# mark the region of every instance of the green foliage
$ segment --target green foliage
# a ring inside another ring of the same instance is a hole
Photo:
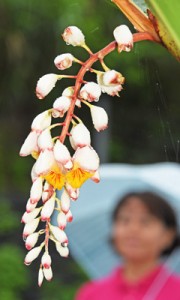
[[[22,263],[23,259],[23,254],[19,247],[16,246],[12,244],[5,244],[0,247],[0,264],[1,268],[0,277],[0,291],[5,293],[9,290],[15,293],[19,290],[24,290],[24,288],[26,288],[28,284],[28,280],[27,271]],[[4,299],[1,296],[0,299]]]
[[[9,202],[1,200],[0,205],[0,235],[3,235],[8,234],[14,232],[14,230],[16,230],[19,224],[19,216],[12,211],[10,206]]]
[[[19,217],[17,213],[13,212],[8,201],[2,201],[1,199],[0,206],[0,232],[1,240],[3,236],[7,239],[0,247],[0,264],[1,268],[0,277],[0,299],[7,300],[18,300],[20,296],[20,292],[25,290],[28,285],[28,281],[29,279],[27,271],[22,263],[24,256],[24,254],[18,246],[12,243],[12,241],[8,243],[9,236],[17,230],[19,222]]]
[[[179,61],[180,59],[180,20],[179,18],[180,4],[179,0],[173,0],[169,1],[159,0],[160,1],[154,0],[146,0],[147,3],[149,7],[152,11],[156,18],[156,20],[155,24],[159,33],[159,34],[163,41],[166,46],[172,54],[176,56]]]

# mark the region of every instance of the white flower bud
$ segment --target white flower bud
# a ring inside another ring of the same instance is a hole
[[[69,161],[71,160],[71,156],[69,151],[65,145],[63,144],[58,140],[57,140],[54,147],[54,156],[56,161],[64,165],[65,164]]]
[[[43,282],[44,276],[43,272],[42,267],[39,268],[38,279],[38,285],[40,288]]]
[[[47,269],[51,267],[51,256],[46,252],[45,251],[41,259],[41,262],[44,268]]]
[[[45,175],[50,172],[50,171],[55,163],[54,154],[53,156],[53,151],[45,149],[43,152],[41,152],[35,164],[35,171],[39,176],[41,175]]]
[[[36,208],[31,212],[27,213],[27,212],[24,213],[21,220],[22,223],[26,223],[30,222],[35,218],[36,218],[39,213],[41,209],[42,208]]]
[[[90,133],[86,126],[82,123],[80,123],[72,127],[70,134],[70,141],[71,145],[75,150],[79,147],[90,146],[91,142]]]
[[[54,62],[55,66],[60,70],[64,70],[72,66],[72,61],[73,63],[74,59],[73,55],[69,53],[65,53],[65,54],[58,55],[55,59]]]
[[[51,225],[50,224],[50,229],[55,238],[55,239],[61,243],[68,243],[68,240],[66,235],[64,231],[55,226]]]
[[[25,246],[27,250],[31,250],[35,245],[37,242],[39,235],[39,233],[37,232],[35,232],[31,234],[26,238],[25,245]]]
[[[24,264],[25,263],[27,265],[31,264],[32,261],[36,259],[39,255],[42,249],[42,247],[40,246],[38,247],[36,247],[28,252],[25,258]]]
[[[70,159],[65,165],[64,163],[64,168],[66,168],[68,170],[72,169],[73,165],[72,161]]]
[[[86,147],[80,148],[77,149],[75,153],[73,159],[74,157],[74,162],[77,162],[80,166],[83,169],[90,172],[94,172],[98,169],[99,165],[99,158],[95,150],[94,149],[87,146]]]
[[[73,188],[70,184],[66,183],[65,187],[66,186],[67,193],[72,200],[75,201],[78,199],[79,193],[79,188]]]
[[[38,148],[37,142],[38,136],[36,132],[35,131],[31,131],[28,135],[23,144],[20,150],[20,156],[27,156],[31,154],[31,153],[35,151],[38,152],[39,149]]]
[[[34,119],[31,125],[31,129],[37,132],[38,133],[40,133],[45,129],[50,126],[51,122],[51,114],[49,110],[45,111],[37,115]]]
[[[97,75],[97,81],[100,86],[103,93],[107,93],[108,95],[115,96],[119,96],[119,93],[122,89],[122,84],[124,83],[125,79],[120,73],[118,73],[119,75],[118,82],[122,82],[121,83],[117,83],[117,78],[114,79],[116,79],[115,84],[111,83],[112,84],[105,85],[104,80],[104,75],[105,73],[109,74],[113,74],[110,71],[112,70],[105,72],[103,74],[103,72]],[[109,82],[109,78],[106,78],[107,81],[105,82]],[[111,81],[112,83],[112,77],[109,76]]]
[[[66,216],[66,221],[68,222],[72,222],[73,218],[73,216],[71,210],[69,210],[65,216]]]
[[[32,204],[36,203],[40,200],[42,193],[42,187],[43,181],[42,177],[38,177],[33,183],[30,191],[30,196],[31,202]]]
[[[55,204],[55,194],[53,194],[53,195],[50,199],[46,201],[42,209],[41,214],[41,219],[42,221],[46,221],[49,220],[49,219],[51,216],[54,210]]]
[[[100,181],[100,175],[98,169],[91,178],[91,181],[92,179],[95,183],[99,183]]]
[[[38,80],[36,88],[36,95],[38,99],[42,99],[47,95],[48,95],[53,88],[54,88],[56,83],[58,79],[58,75],[54,74],[47,74],[43,76]]]
[[[52,150],[53,148],[53,143],[50,131],[49,129],[45,129],[45,131],[44,129],[40,135],[39,134],[38,141],[38,145],[41,151],[44,151],[45,149]]]
[[[108,86],[108,85],[115,84],[123,84],[124,82],[124,78],[121,73],[118,72],[114,70],[109,70],[105,72],[104,71],[103,79],[103,83]]]
[[[74,93],[74,88],[75,87],[72,86],[68,87],[63,91],[62,96],[68,97],[72,98],[72,97]],[[79,99],[77,99],[75,105],[80,108],[81,106],[81,100]]]
[[[71,104],[71,99],[68,97],[62,96],[58,98],[54,101],[53,106],[54,109],[60,112],[60,116],[63,117],[64,113],[67,112]]]
[[[31,177],[33,183],[38,177],[38,175],[35,171],[35,164],[34,164],[31,170]]]
[[[99,131],[106,129],[108,126],[108,116],[105,110],[101,107],[96,106],[92,105],[90,109],[92,118],[93,124],[96,130]]]
[[[33,205],[31,202],[31,198],[29,198],[26,205],[26,209],[27,213],[29,213],[34,210],[37,205],[37,203],[36,201]]]
[[[78,27],[74,26],[70,26],[65,29],[63,34],[62,35],[63,38],[66,43],[74,46],[81,46],[85,44],[85,39],[84,35],[80,29]]]
[[[45,267],[43,270],[44,275],[47,281],[51,281],[51,280],[53,276],[52,269],[51,267],[47,269]]]
[[[65,88],[62,93],[62,96],[69,97],[71,98],[73,96],[74,92],[74,87],[72,86]]]
[[[45,182],[43,189],[42,198],[43,203],[44,203],[49,199],[50,199],[54,192],[54,190],[53,186],[46,181]]]
[[[57,110],[53,109],[52,110],[52,114],[53,118],[58,118],[62,117],[62,113]]]
[[[39,224],[40,219],[39,218],[35,218],[37,219],[34,219],[30,222],[25,224],[23,232],[23,238],[24,238],[33,233],[37,228]]]
[[[118,52],[125,51],[129,52],[133,47],[133,36],[131,32],[127,26],[125,25],[121,25],[117,27],[116,27],[114,31],[113,32],[115,39],[118,45]]]
[[[60,244],[59,243],[55,243],[56,249],[59,254],[63,257],[68,257],[69,253],[69,251],[68,247],[64,247]]]
[[[89,82],[85,84],[80,91],[80,97],[90,102],[96,101],[96,102],[98,101],[101,94],[101,90],[100,86],[96,83],[92,82]]]
[[[61,230],[65,230],[63,229],[66,227],[67,221],[65,213],[62,211],[58,213],[57,220],[58,226]]]
[[[70,207],[70,199],[69,195],[65,189],[64,190],[61,196],[61,208],[62,210],[65,214],[69,211]]]

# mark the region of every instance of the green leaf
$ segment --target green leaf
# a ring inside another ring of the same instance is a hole
[[[148,6],[152,12],[155,18],[153,22],[155,28],[158,33],[164,44],[173,55],[179,60],[180,60],[180,20],[179,16],[180,8],[180,1],[178,0],[146,0],[146,2]]]

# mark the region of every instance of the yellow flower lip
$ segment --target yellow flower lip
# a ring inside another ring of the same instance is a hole
[[[94,173],[91,173],[84,170],[79,167],[78,168],[74,168],[69,172],[66,174],[66,179],[69,184],[74,188],[80,188],[83,183],[88,179],[93,176]]]
[[[60,172],[61,171],[51,170],[50,173],[49,173],[45,176],[44,177],[48,183],[52,185],[55,189],[61,190],[65,183],[65,175]]]

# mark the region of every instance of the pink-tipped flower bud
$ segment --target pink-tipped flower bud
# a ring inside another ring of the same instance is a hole
[[[65,214],[69,211],[70,207],[70,199],[69,195],[65,189],[64,190],[61,196],[61,208],[62,210]]]
[[[74,58],[73,55],[69,53],[65,53],[65,54],[58,55],[55,59],[54,62],[55,66],[60,70],[64,70],[72,66],[73,60],[74,62]]]
[[[70,198],[74,201],[76,201],[78,199],[79,195],[79,188],[73,188],[70,184],[66,183],[65,187],[66,185],[66,190]]]
[[[72,127],[70,134],[70,141],[71,145],[75,150],[79,147],[81,148],[85,146],[90,146],[91,142],[90,133],[86,126],[82,123],[80,123]]]
[[[92,179],[95,183],[99,183],[100,181],[100,177],[99,170],[97,170],[91,178],[91,181]]]
[[[113,32],[115,39],[118,45],[118,50],[119,52],[124,51],[129,52],[133,47],[133,36],[131,32],[127,26],[125,25],[121,25],[117,27],[116,27],[114,31]]]
[[[66,235],[65,232],[56,226],[50,225],[50,230],[56,240],[61,243],[68,243],[68,240]]]
[[[42,249],[42,246],[38,246],[40,247],[36,247],[29,251],[26,256],[24,262],[26,265],[30,265],[32,261],[36,259],[39,255]]]
[[[39,149],[38,148],[37,142],[38,136],[37,132],[33,131],[31,131],[28,135],[23,144],[20,150],[20,156],[27,156],[31,154],[31,153],[35,151],[36,152],[38,152]]]
[[[51,281],[52,277],[53,277],[52,268],[51,267],[47,269],[48,268],[45,268],[43,269],[44,277],[45,277],[47,281]]]
[[[54,74],[47,74],[43,76],[38,80],[36,88],[36,95],[38,99],[42,99],[47,95],[48,95],[53,88],[54,88],[56,83],[58,79],[58,75]]]
[[[45,129],[45,131],[44,129],[40,135],[39,134],[38,141],[38,145],[40,150],[43,151],[46,149],[48,150],[52,150],[53,148],[53,143],[51,134],[49,129]]]
[[[67,221],[65,213],[62,211],[58,213],[57,220],[58,226],[61,230],[65,230],[63,229],[66,227]]]
[[[70,45],[77,46],[83,46],[85,43],[85,39],[84,35],[80,29],[78,27],[74,26],[70,26],[65,29],[63,34],[62,35],[63,38],[66,43]]]
[[[31,212],[27,213],[27,212],[24,213],[21,220],[22,223],[28,223],[32,221],[33,219],[37,217],[41,209],[42,208],[36,208]]]
[[[99,131],[106,129],[108,126],[108,116],[105,110],[101,107],[96,106],[92,105],[90,109],[91,113],[91,117],[92,117],[93,124],[96,130]]]
[[[63,144],[58,140],[57,140],[54,147],[54,154],[55,160],[59,163],[63,164],[64,165],[70,161],[71,161],[71,156],[69,151],[65,145]],[[71,164],[72,166],[72,163]]]
[[[58,111],[60,112],[60,117],[63,117],[65,112],[67,112],[71,104],[71,99],[68,97],[62,96],[58,98],[57,98],[53,104],[53,108]]]
[[[43,272],[42,267],[39,268],[38,277],[38,285],[40,288],[43,282],[44,276]]]
[[[71,210],[69,210],[65,216],[66,216],[66,221],[68,222],[72,222],[73,218],[73,216]]]
[[[60,256],[64,257],[68,257],[69,253],[69,251],[68,247],[64,247],[60,244],[59,243],[55,243],[56,248],[57,252],[61,255]]]
[[[124,78],[121,73],[118,72],[114,70],[109,70],[105,72],[104,71],[103,80],[104,84],[108,86],[109,85],[116,84],[114,85],[119,84],[123,84],[125,79]]]
[[[31,125],[31,129],[34,131],[37,131],[35,132],[40,133],[45,129],[50,126],[51,122],[51,114],[49,110],[48,110],[46,111],[45,111],[37,115],[34,119]]]
[[[25,238],[34,232],[35,232],[35,231],[37,228],[39,224],[40,219],[39,218],[35,218],[37,219],[34,219],[30,222],[25,224],[23,232],[23,238]]]
[[[52,150],[48,150],[46,149],[42,152],[41,152],[35,164],[35,171],[39,176],[41,175],[45,175],[50,172],[50,171],[55,164],[56,164],[55,161],[54,157],[53,152]]]
[[[33,205],[31,202],[31,198],[29,198],[26,205],[26,212],[29,213],[33,211],[37,205],[37,203],[36,201]]]
[[[97,81],[100,86],[103,93],[106,93],[111,96],[119,96],[119,93],[122,89],[122,84],[124,83],[125,79],[119,72],[118,75],[119,73],[118,81],[122,83],[107,83],[109,84],[107,85],[104,83],[104,75],[106,75],[106,79],[105,81],[108,82],[112,81],[113,80],[112,75],[114,71],[112,70],[113,71],[112,73],[110,69],[109,71],[103,73],[103,72],[97,75]],[[117,76],[115,79],[115,82],[117,81]],[[108,75],[110,74],[111,76]]]
[[[98,155],[95,150],[91,147],[85,146],[87,147],[79,148],[77,149],[73,157],[74,158],[74,162],[78,163],[81,168],[85,170],[90,172],[94,172],[98,169],[99,165],[99,159]]]
[[[32,204],[37,203],[40,199],[42,195],[42,191],[43,181],[42,177],[38,177],[33,183],[30,191],[30,196],[31,202]]]
[[[53,186],[46,181],[45,182],[43,189],[42,198],[42,202],[45,203],[46,201],[50,199],[54,192],[54,190]]]
[[[48,252],[44,252],[44,253],[41,259],[41,262],[44,268],[47,269],[51,267],[51,257]]]
[[[39,234],[38,232],[35,232],[31,234],[26,238],[25,245],[26,249],[29,250],[30,250],[34,247],[38,240]]]
[[[96,102],[98,101],[100,96],[101,96],[101,89],[99,85],[97,83],[93,82],[89,82],[85,84],[80,91],[80,97],[90,102],[96,101]]]
[[[46,221],[49,220],[49,219],[51,216],[54,210],[55,204],[55,194],[53,194],[53,195],[50,199],[46,201],[42,209],[41,214],[41,219],[42,221]]]

